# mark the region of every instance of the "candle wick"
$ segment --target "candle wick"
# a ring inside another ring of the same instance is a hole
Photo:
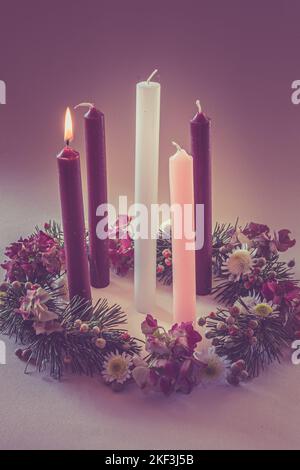
[[[197,100],[196,101],[196,105],[198,108],[199,115],[202,111],[201,104],[199,99]]]
[[[70,143],[70,142],[69,138],[67,141],[66,139],[66,146],[68,147]]]
[[[182,149],[176,142],[172,141],[172,143],[177,149],[177,151],[181,151]]]
[[[151,74],[146,81],[147,83],[148,85],[149,83],[153,77],[157,74],[158,70],[159,69],[155,69]]]
[[[74,108],[75,110],[80,107],[89,107],[90,109],[94,107],[94,104],[86,102],[82,102],[84,103],[81,103],[75,106]]]

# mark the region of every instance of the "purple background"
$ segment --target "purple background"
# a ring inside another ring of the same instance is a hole
[[[106,114],[108,168],[110,201],[115,202],[118,194],[127,194],[132,202],[134,172],[135,82],[146,78],[157,66],[162,89],[160,172],[160,201],[168,200],[168,158],[173,152],[172,139],[189,149],[189,120],[196,112],[195,99],[200,98],[205,110],[213,119],[213,178],[214,220],[234,221],[238,214],[243,222],[252,219],[270,224],[274,228],[289,227],[300,238],[299,221],[299,188],[300,106],[291,105],[291,82],[300,78],[298,46],[300,42],[300,1],[253,0],[201,1],[147,0],[71,1],[1,0],[0,59],[0,79],[7,81],[7,105],[0,106],[1,214],[1,238],[6,243],[14,236],[32,229],[32,225],[60,215],[55,156],[63,145],[63,122],[65,106],[91,99]],[[75,134],[74,147],[81,152],[84,181],[85,171],[82,111],[77,111],[75,116]]]

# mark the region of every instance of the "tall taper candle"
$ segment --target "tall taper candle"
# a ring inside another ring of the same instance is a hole
[[[105,125],[104,114],[96,108],[93,104],[87,103],[81,103],[74,108],[88,106],[90,110],[84,115],[85,127],[85,137],[87,165],[88,199],[89,242],[89,257],[91,286],[98,288],[102,288],[109,285],[109,270],[108,239],[101,239],[97,237],[96,230],[97,225],[102,219],[106,218],[107,213],[103,213],[103,216],[96,217],[96,212],[98,207],[103,204],[107,204],[107,183],[106,160]]]
[[[79,153],[70,147],[69,143],[72,138],[72,124],[70,111],[68,107],[66,114],[65,135],[66,146],[57,157],[59,176],[59,183],[64,239],[69,294],[70,300],[75,296],[79,296],[86,299],[91,299],[91,294],[89,278],[87,253],[85,239],[85,231],[83,202]]]
[[[157,204],[158,190],[159,137],[160,111],[160,83],[152,82],[151,80],[157,71],[154,71],[146,81],[137,84],[136,91],[136,144],[135,167],[135,203],[144,205],[148,210],[148,225],[150,233],[150,224],[151,204]],[[156,275],[156,240],[150,236],[146,239],[139,239],[135,240],[134,260],[134,279],[135,301],[136,310],[142,313],[152,312],[155,305]]]
[[[206,295],[211,292],[212,284],[212,206],[211,183],[211,162],[210,135],[211,121],[201,110],[200,102],[196,101],[198,111],[190,123],[191,143],[191,151],[193,159],[194,175],[194,198],[195,204],[204,204],[204,244],[202,249],[196,250],[195,254],[196,262],[196,293],[199,295]],[[196,221],[196,227],[201,223]]]
[[[193,158],[184,151],[176,143],[177,152],[169,158],[170,196],[172,211],[172,255],[173,277],[173,308],[174,322],[187,322],[195,320],[196,312],[196,294],[195,271],[195,250],[187,249],[194,245],[193,241],[186,232],[188,228],[188,216],[190,215],[191,221],[190,232],[194,231],[194,201],[193,178]],[[176,208],[180,209],[179,216]],[[190,208],[190,214],[187,212]]]

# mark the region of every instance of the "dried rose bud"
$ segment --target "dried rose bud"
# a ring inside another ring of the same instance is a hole
[[[99,335],[101,332],[100,328],[98,326],[94,326],[92,329],[92,333],[96,335]]]
[[[295,267],[296,264],[294,259],[292,260],[290,260],[287,264],[288,267],[291,268]]]
[[[79,319],[77,319],[74,323],[74,327],[76,328],[80,328],[82,324],[82,321]]]
[[[235,318],[233,316],[229,316],[226,320],[226,323],[229,325],[233,325],[235,322]]]
[[[89,331],[89,327],[86,323],[82,323],[80,327],[80,332],[83,333],[87,333]]]
[[[14,281],[12,284],[12,288],[16,290],[20,289],[21,287],[21,283],[18,281]]]
[[[162,252],[162,254],[164,258],[168,258],[171,257],[171,253],[172,254],[170,250],[168,249],[164,249]]]
[[[258,326],[258,322],[255,320],[250,320],[249,325],[250,328],[252,329],[256,329]]]
[[[251,328],[247,328],[246,333],[249,337],[253,337],[254,335],[254,330]]]
[[[239,316],[240,312],[240,310],[238,306],[234,306],[230,308],[229,311],[231,315],[231,316],[235,317]]]
[[[254,336],[250,338],[250,344],[253,345],[257,344],[258,340],[257,337]]]
[[[238,327],[236,325],[232,325],[229,329],[229,332],[230,336],[236,336],[239,332],[240,331]]]
[[[19,349],[16,349],[15,354],[19,359],[22,359],[22,355],[23,351],[21,348],[17,348]]]
[[[274,271],[270,271],[268,277],[271,281],[272,280],[276,278],[276,272]]]
[[[236,360],[236,365],[238,366],[240,370],[244,370],[246,367],[246,365],[245,360],[241,359],[240,358],[237,362]]]
[[[129,333],[125,332],[121,334],[120,337],[121,339],[125,341],[129,341],[131,339],[131,335],[130,337]]]
[[[103,338],[99,338],[95,341],[95,345],[100,349],[104,349],[106,346],[106,340]]]
[[[210,312],[209,317],[211,319],[216,319],[217,317],[216,313],[214,312]]]
[[[29,360],[32,353],[32,350],[30,349],[24,349],[22,352],[22,358],[24,361],[28,361]]]
[[[258,259],[258,266],[263,267],[266,265],[266,259],[262,257]]]
[[[165,269],[163,265],[162,264],[158,264],[157,269],[157,273],[162,273],[164,270]]]
[[[206,319],[202,317],[198,319],[198,324],[201,328],[202,327],[206,324]]]

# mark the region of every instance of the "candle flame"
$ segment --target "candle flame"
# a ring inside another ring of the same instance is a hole
[[[72,119],[71,114],[69,106],[66,110],[65,119],[65,127],[64,138],[65,142],[69,143],[72,139],[73,141],[73,132]]]

